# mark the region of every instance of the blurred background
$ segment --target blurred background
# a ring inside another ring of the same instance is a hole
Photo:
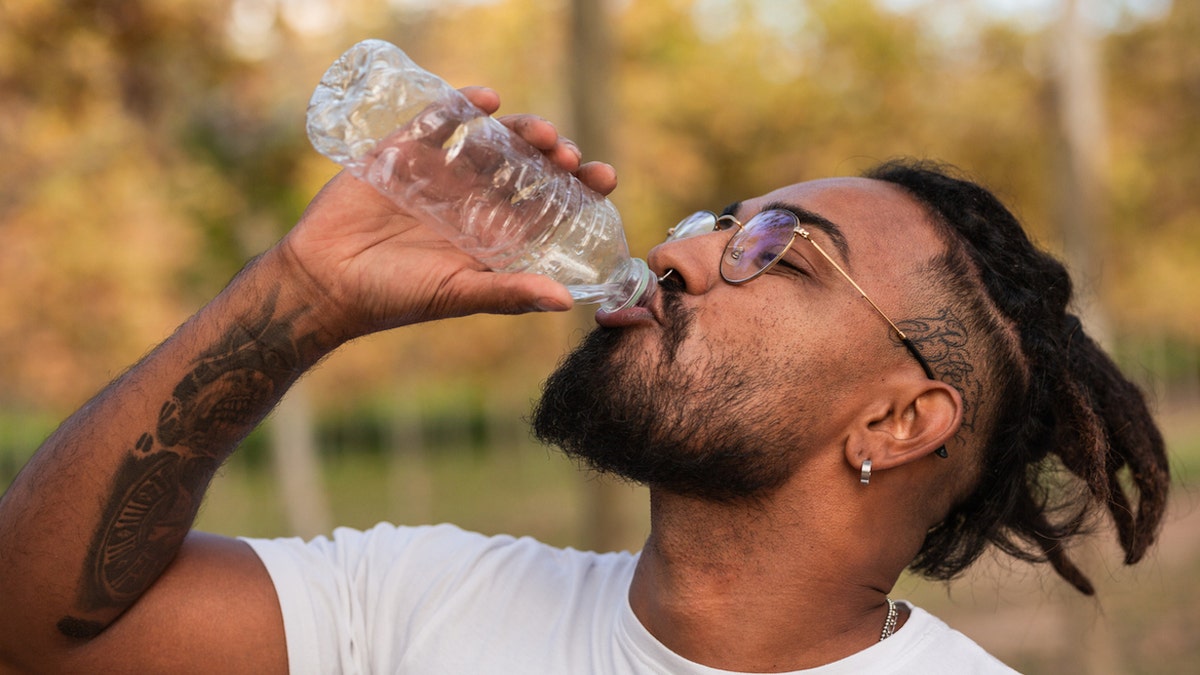
[[[1080,311],[1091,329],[1147,391],[1168,438],[1176,487],[1161,545],[1138,570],[1122,570],[1114,546],[1102,535],[1078,551],[1100,591],[1096,600],[1078,598],[1048,570],[988,559],[949,586],[905,577],[900,589],[1015,667],[1029,673],[1191,673],[1200,659],[1200,519],[1196,498],[1200,451],[1200,3],[1187,0],[176,0],[5,0],[0,7],[0,490],[55,425],[215,294],[241,265],[284,233],[336,167],[311,149],[303,133],[306,100],[326,67],[348,46],[369,36],[390,40],[454,85],[487,84],[501,92],[506,112],[538,112],[580,143],[588,157],[617,165],[622,185],[612,197],[625,216],[632,251],[642,256],[679,217],[805,179],[854,173],[895,155],[937,158],[958,165],[1001,194],[1042,244],[1070,263],[1080,283]],[[642,490],[596,480],[529,438],[524,419],[546,373],[591,324],[590,308],[563,315],[471,318],[367,338],[340,351],[301,383],[225,467],[201,514],[201,528],[229,534],[311,536],[337,525],[450,521],[486,532],[525,533],[562,546],[638,548],[647,531]]]

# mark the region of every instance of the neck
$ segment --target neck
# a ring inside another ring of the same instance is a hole
[[[827,664],[866,648],[878,640],[887,613],[886,595],[903,567],[875,559],[875,550],[854,538],[848,538],[836,512],[818,509],[803,510],[774,502],[750,505],[715,504],[651,491],[651,533],[640,559],[630,591],[630,602],[641,623],[666,646],[685,658],[715,668],[756,672],[792,670]]]

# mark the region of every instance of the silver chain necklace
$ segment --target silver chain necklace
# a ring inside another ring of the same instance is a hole
[[[880,642],[891,636],[895,631],[898,618],[898,612],[896,604],[890,597],[887,597],[888,610],[880,637]]]

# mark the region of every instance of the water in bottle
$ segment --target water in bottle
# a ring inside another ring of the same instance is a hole
[[[308,133],[314,147],[381,192],[400,207],[420,216],[453,244],[498,272],[540,272],[567,286],[576,301],[600,303],[603,310],[613,311],[649,301],[658,284],[644,261],[629,255],[619,214],[611,202],[550,162],[542,153],[470,103],[461,93],[414,63],[397,46],[378,40],[369,40],[353,46],[329,68],[313,95],[308,108]]]

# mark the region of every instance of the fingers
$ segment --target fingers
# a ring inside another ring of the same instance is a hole
[[[555,164],[570,173],[574,174],[588,187],[604,195],[610,194],[617,185],[616,171],[611,165],[601,162],[582,163],[582,154],[576,143],[570,139],[559,135],[554,125],[541,117],[529,114],[503,116],[498,119],[525,140],[540,150]]]
[[[530,114],[514,114],[498,118],[501,123],[508,127],[527,142],[546,153],[557,151],[561,146],[568,145],[573,151],[578,162],[579,151],[575,144],[564,137],[560,137],[555,126],[544,118]]]
[[[540,150],[556,165],[568,172],[574,174],[588,187],[604,195],[610,194],[617,186],[616,170],[608,163],[596,162],[582,163],[582,154],[577,144],[570,139],[559,135],[555,126],[544,118],[530,114],[514,114],[496,118],[524,140]],[[493,114],[500,108],[500,96],[492,89],[480,86],[470,86],[459,89],[474,105],[489,114]]]
[[[490,115],[495,113],[500,108],[500,98],[497,92],[487,87],[479,86],[464,87],[459,90],[471,103],[485,112]]]
[[[588,162],[580,167],[576,174],[580,181],[593,190],[603,195],[607,195],[614,191],[617,186],[617,175],[615,169],[609,164],[602,162]]]

